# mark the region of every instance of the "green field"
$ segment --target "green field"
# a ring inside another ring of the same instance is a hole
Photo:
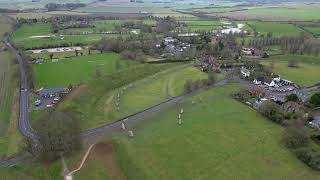
[[[206,78],[206,75],[195,68],[189,65],[167,64],[169,65],[142,65],[134,66],[130,69],[122,71],[118,77],[120,79],[125,78],[127,82],[119,82],[116,80],[103,84],[97,84],[94,88],[90,88],[79,97],[71,101],[67,101],[62,104],[62,108],[67,108],[72,109],[76,112],[79,112],[79,119],[81,119],[81,126],[85,129],[93,128],[119,119],[142,110],[150,106],[160,103],[170,97],[179,95],[183,93],[184,82],[188,79],[202,79]],[[124,84],[121,86],[114,86],[119,83]],[[119,109],[117,109],[116,103],[119,103]],[[104,85],[106,90],[102,90]],[[118,101],[118,93],[120,97]],[[90,117],[90,121],[86,120]],[[220,79],[223,78],[219,76]]]
[[[264,62],[265,65],[268,65],[271,60],[275,63],[274,70],[275,73],[279,74],[284,78],[294,82],[302,86],[310,86],[312,85],[320,82],[320,58],[318,57],[307,56],[297,55],[283,55],[279,56],[273,56],[267,60],[269,62]],[[298,68],[288,68],[288,61],[292,60],[297,60],[298,62]]]
[[[45,48],[49,46],[51,47],[60,46],[71,46],[84,45],[91,44],[100,40],[104,37],[114,37],[116,36],[111,34],[109,35],[96,34],[78,35],[65,35],[61,36],[52,33],[52,28],[50,24],[46,23],[37,23],[30,25],[24,25],[14,32],[12,36],[12,39],[15,44],[25,49],[30,49]],[[40,36],[51,36],[49,37],[38,37]]]
[[[7,180],[22,180],[20,179],[29,180],[59,180],[63,179],[63,167],[60,159],[56,161],[49,163],[34,162],[13,167],[4,169],[0,169],[0,174],[2,179]],[[85,180],[92,178],[97,179],[101,179],[108,180],[107,172],[104,166],[104,162],[100,160],[95,157],[89,157],[88,160],[81,171],[76,172],[73,177],[74,179]],[[65,158],[65,160],[69,170],[74,170],[78,167],[85,152],[80,152],[75,154],[71,157]]]
[[[256,29],[256,31],[264,35],[265,35],[270,32],[271,32],[273,36],[296,36],[300,35],[300,33],[304,31],[300,29],[300,28],[294,25],[290,24],[279,23],[271,22],[252,21],[251,21],[250,21],[246,23],[252,27],[252,28]]]
[[[320,26],[304,26],[303,28],[310,32],[316,37],[320,37]]]
[[[210,20],[212,21],[206,20],[183,20],[179,22],[181,22],[186,24],[187,25],[186,30],[191,31],[206,31],[222,29],[222,28],[224,24],[219,20]]]
[[[192,97],[185,100],[180,103],[170,106],[145,118],[145,125],[138,123],[139,126],[133,125],[129,125],[128,129],[133,129],[135,134],[134,138],[130,139],[125,135],[122,137],[115,137],[117,157],[124,174],[132,179],[146,179],[150,180],[163,179],[254,179],[317,179],[320,173],[312,170],[297,159],[294,154],[285,148],[281,143],[282,127],[267,120],[246,106],[234,100],[230,97],[230,93],[238,88],[233,85],[228,85]],[[177,125],[177,117],[181,108],[184,108],[184,114],[182,114],[182,126]]]
[[[278,6],[262,7],[250,8],[249,10],[243,11],[243,13],[251,15],[262,15],[274,17],[282,17],[296,19],[309,20],[313,20],[320,19],[320,14],[319,12],[320,4],[316,3],[318,4],[305,5],[307,4],[295,4],[283,6]]]
[[[37,88],[44,87],[66,87],[70,84],[76,84],[90,80],[96,76],[96,70],[99,69],[103,75],[109,74],[121,69],[121,68],[125,68],[132,64],[130,61],[122,60],[119,54],[109,53],[107,54],[97,54],[71,58],[66,59],[62,59],[57,62],[49,62],[41,64],[37,64],[33,66],[35,81]]]

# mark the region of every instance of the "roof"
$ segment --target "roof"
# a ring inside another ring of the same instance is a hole
[[[45,95],[50,94],[61,93],[65,92],[66,89],[64,88],[44,88],[46,89],[42,89],[38,91],[39,93],[39,95]]]

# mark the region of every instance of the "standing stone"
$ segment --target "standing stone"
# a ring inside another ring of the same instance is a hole
[[[182,119],[179,119],[178,122],[179,125],[182,125]]]
[[[129,132],[128,130],[129,136],[130,137],[134,137],[133,131],[131,129]]]
[[[181,114],[178,114],[178,119],[181,119]]]
[[[180,112],[182,115],[184,111],[182,107]]]
[[[121,127],[124,131],[126,128],[124,123],[121,123]]]

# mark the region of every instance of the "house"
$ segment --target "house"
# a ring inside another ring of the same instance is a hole
[[[272,77],[273,81],[274,81],[278,83],[282,80],[281,79],[280,75],[275,75]]]
[[[42,58],[34,58],[34,60],[33,58],[31,62],[34,64],[40,64],[44,62],[45,60]]]
[[[274,80],[267,80],[263,83],[266,85],[270,87],[279,87],[275,82]]]
[[[243,67],[241,67],[241,70],[240,70],[243,77],[247,78],[250,77],[250,71],[247,69]]]
[[[172,37],[166,37],[165,39],[164,37],[164,42],[166,45],[174,43],[178,40]]]
[[[264,58],[268,57],[268,54],[262,50],[257,48],[243,48],[241,52],[242,54],[243,55],[247,57],[260,57]]]
[[[320,129],[320,118],[318,117],[316,117],[313,121],[309,122],[309,124],[312,128],[319,129]]]
[[[253,82],[255,85],[259,85],[264,84],[265,80],[265,78],[263,77],[257,77],[259,78],[255,78],[253,81]]]

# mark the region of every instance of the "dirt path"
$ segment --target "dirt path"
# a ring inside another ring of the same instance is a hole
[[[91,151],[95,144],[94,144],[90,145],[90,146],[82,159],[82,160],[78,168],[72,171],[65,176],[65,179],[69,179],[68,180],[72,179],[72,174],[73,174],[78,171],[83,167],[83,165],[87,159]]]
[[[107,173],[111,180],[121,180],[126,179],[119,167],[115,158],[114,149],[113,145],[111,141],[105,141],[107,142],[100,143],[95,145],[93,152],[94,152],[93,155],[94,155],[96,159],[98,159],[102,161],[106,168]]]

